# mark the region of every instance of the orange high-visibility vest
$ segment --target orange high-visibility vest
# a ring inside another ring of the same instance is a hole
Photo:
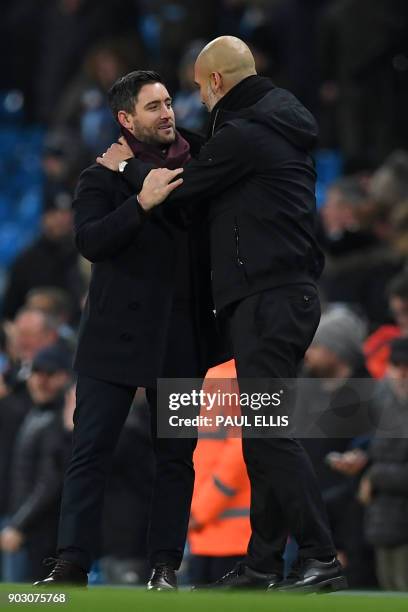
[[[194,455],[196,478],[191,511],[194,518],[200,526],[199,530],[191,529],[189,533],[190,550],[193,554],[211,556],[245,555],[251,531],[249,519],[250,497],[250,485],[242,453],[242,443],[240,438],[224,437],[215,437],[211,439],[200,439]],[[234,362],[232,361],[210,370],[207,376],[211,378],[236,378]]]

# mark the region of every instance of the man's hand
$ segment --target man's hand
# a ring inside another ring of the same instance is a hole
[[[96,158],[97,163],[113,171],[117,172],[119,167],[119,163],[135,156],[124,138],[125,137],[120,137],[118,143],[113,143],[102,156]]]
[[[144,180],[142,191],[139,193],[138,198],[139,203],[146,212],[164,201],[172,191],[182,184],[183,178],[173,179],[183,172],[183,168],[179,168],[174,170],[170,170],[163,168],[151,170]]]
[[[5,527],[0,533],[0,547],[3,551],[10,552],[15,552],[20,549],[24,539],[23,534],[19,531],[12,527]]]
[[[357,497],[361,504],[366,505],[370,504],[372,500],[372,485],[371,480],[367,477],[363,477],[360,483],[359,489]]]
[[[332,469],[348,476],[354,476],[361,472],[366,466],[368,462],[368,458],[367,454],[359,449],[345,452],[341,456],[330,459],[330,465]]]

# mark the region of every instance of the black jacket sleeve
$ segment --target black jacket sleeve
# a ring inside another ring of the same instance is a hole
[[[227,123],[202,147],[198,158],[190,161],[184,169],[183,177],[183,184],[171,193],[163,205],[182,206],[201,201],[205,201],[222,192],[252,172],[254,168],[253,163],[253,155],[250,149],[250,145],[245,138],[242,129],[233,123]],[[137,188],[153,166],[139,160],[132,160],[125,169],[125,178],[130,181],[133,187]]]
[[[10,269],[8,276],[8,283],[7,283],[3,299],[3,303],[2,316],[7,319],[13,319],[17,311],[24,302],[27,291],[27,282],[24,259],[20,256],[16,260]]]
[[[191,161],[186,167],[182,176],[183,184],[172,192],[166,201],[174,206],[183,205],[198,201],[207,201],[221,193],[254,171],[254,155],[251,149],[251,144],[245,137],[243,130],[234,123],[226,123],[202,148],[198,158]]]
[[[44,434],[35,485],[31,493],[24,501],[11,518],[8,524],[26,534],[35,529],[37,521],[43,517],[58,501],[62,487],[63,474],[58,469],[54,459],[54,450],[56,442],[56,437],[60,438],[56,427],[50,427]]]
[[[123,173],[125,179],[131,187],[135,189],[136,194],[142,190],[143,182],[150,170],[157,168],[158,166],[147,162],[143,162],[136,158],[131,159],[127,160],[128,162]]]
[[[137,202],[136,193],[116,208],[114,204],[114,183],[109,175],[111,171],[101,166],[92,166],[81,174],[73,203],[75,240],[78,250],[84,257],[92,262],[102,261],[111,257],[124,248],[134,239],[145,218],[146,214]]]

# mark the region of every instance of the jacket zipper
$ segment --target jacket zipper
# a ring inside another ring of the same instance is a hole
[[[241,257],[240,253],[239,236],[239,229],[237,223],[238,222],[235,222],[234,231],[235,235],[236,253],[236,257],[237,263],[239,266],[243,266],[244,262]]]
[[[215,115],[214,120],[212,127],[212,131],[211,136],[214,136],[214,133],[217,120],[219,112],[220,109],[218,108]]]

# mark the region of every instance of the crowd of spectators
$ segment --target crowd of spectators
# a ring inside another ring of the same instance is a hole
[[[6,0],[2,5],[0,89],[22,91],[26,122],[43,125],[46,133],[42,162],[44,180],[41,234],[12,262],[1,303],[0,358],[0,579],[9,582],[41,577],[46,572],[41,559],[54,554],[60,494],[73,425],[75,381],[70,365],[82,306],[89,279],[89,263],[79,257],[73,242],[71,202],[78,174],[117,137],[117,129],[106,104],[106,92],[119,75],[140,67],[160,70],[173,93],[177,125],[205,133],[206,116],[194,85],[193,66],[198,53],[207,40],[226,33],[243,37],[253,49],[259,72],[292,91],[317,115],[321,128],[320,147],[337,150],[343,159],[344,174],[329,185],[319,211],[319,237],[327,258],[320,286],[324,312],[315,340],[306,355],[301,378],[312,382],[299,396],[303,402],[320,402],[330,410],[357,410],[363,401],[353,394],[345,402],[344,393],[353,380],[370,380],[375,398],[369,409],[408,416],[408,9],[405,0],[206,0],[202,2],[126,0],[103,0]],[[357,433],[305,438],[304,442],[319,477],[339,553],[352,587],[408,590],[408,429],[390,437],[376,438],[369,426]],[[99,566],[104,581],[139,585],[147,579],[146,536],[151,485],[154,469],[149,433],[149,419],[143,395],[137,395],[119,443],[106,493]],[[236,445],[224,440],[197,449],[198,475],[193,507],[200,518],[200,533],[191,522],[191,568],[186,580],[215,579],[214,568],[226,569],[221,557],[241,558],[249,528],[248,517],[240,516],[239,537],[219,520],[226,508],[249,507],[248,485]],[[212,491],[216,477],[231,485]],[[287,555],[294,556],[296,544],[289,541]]]

